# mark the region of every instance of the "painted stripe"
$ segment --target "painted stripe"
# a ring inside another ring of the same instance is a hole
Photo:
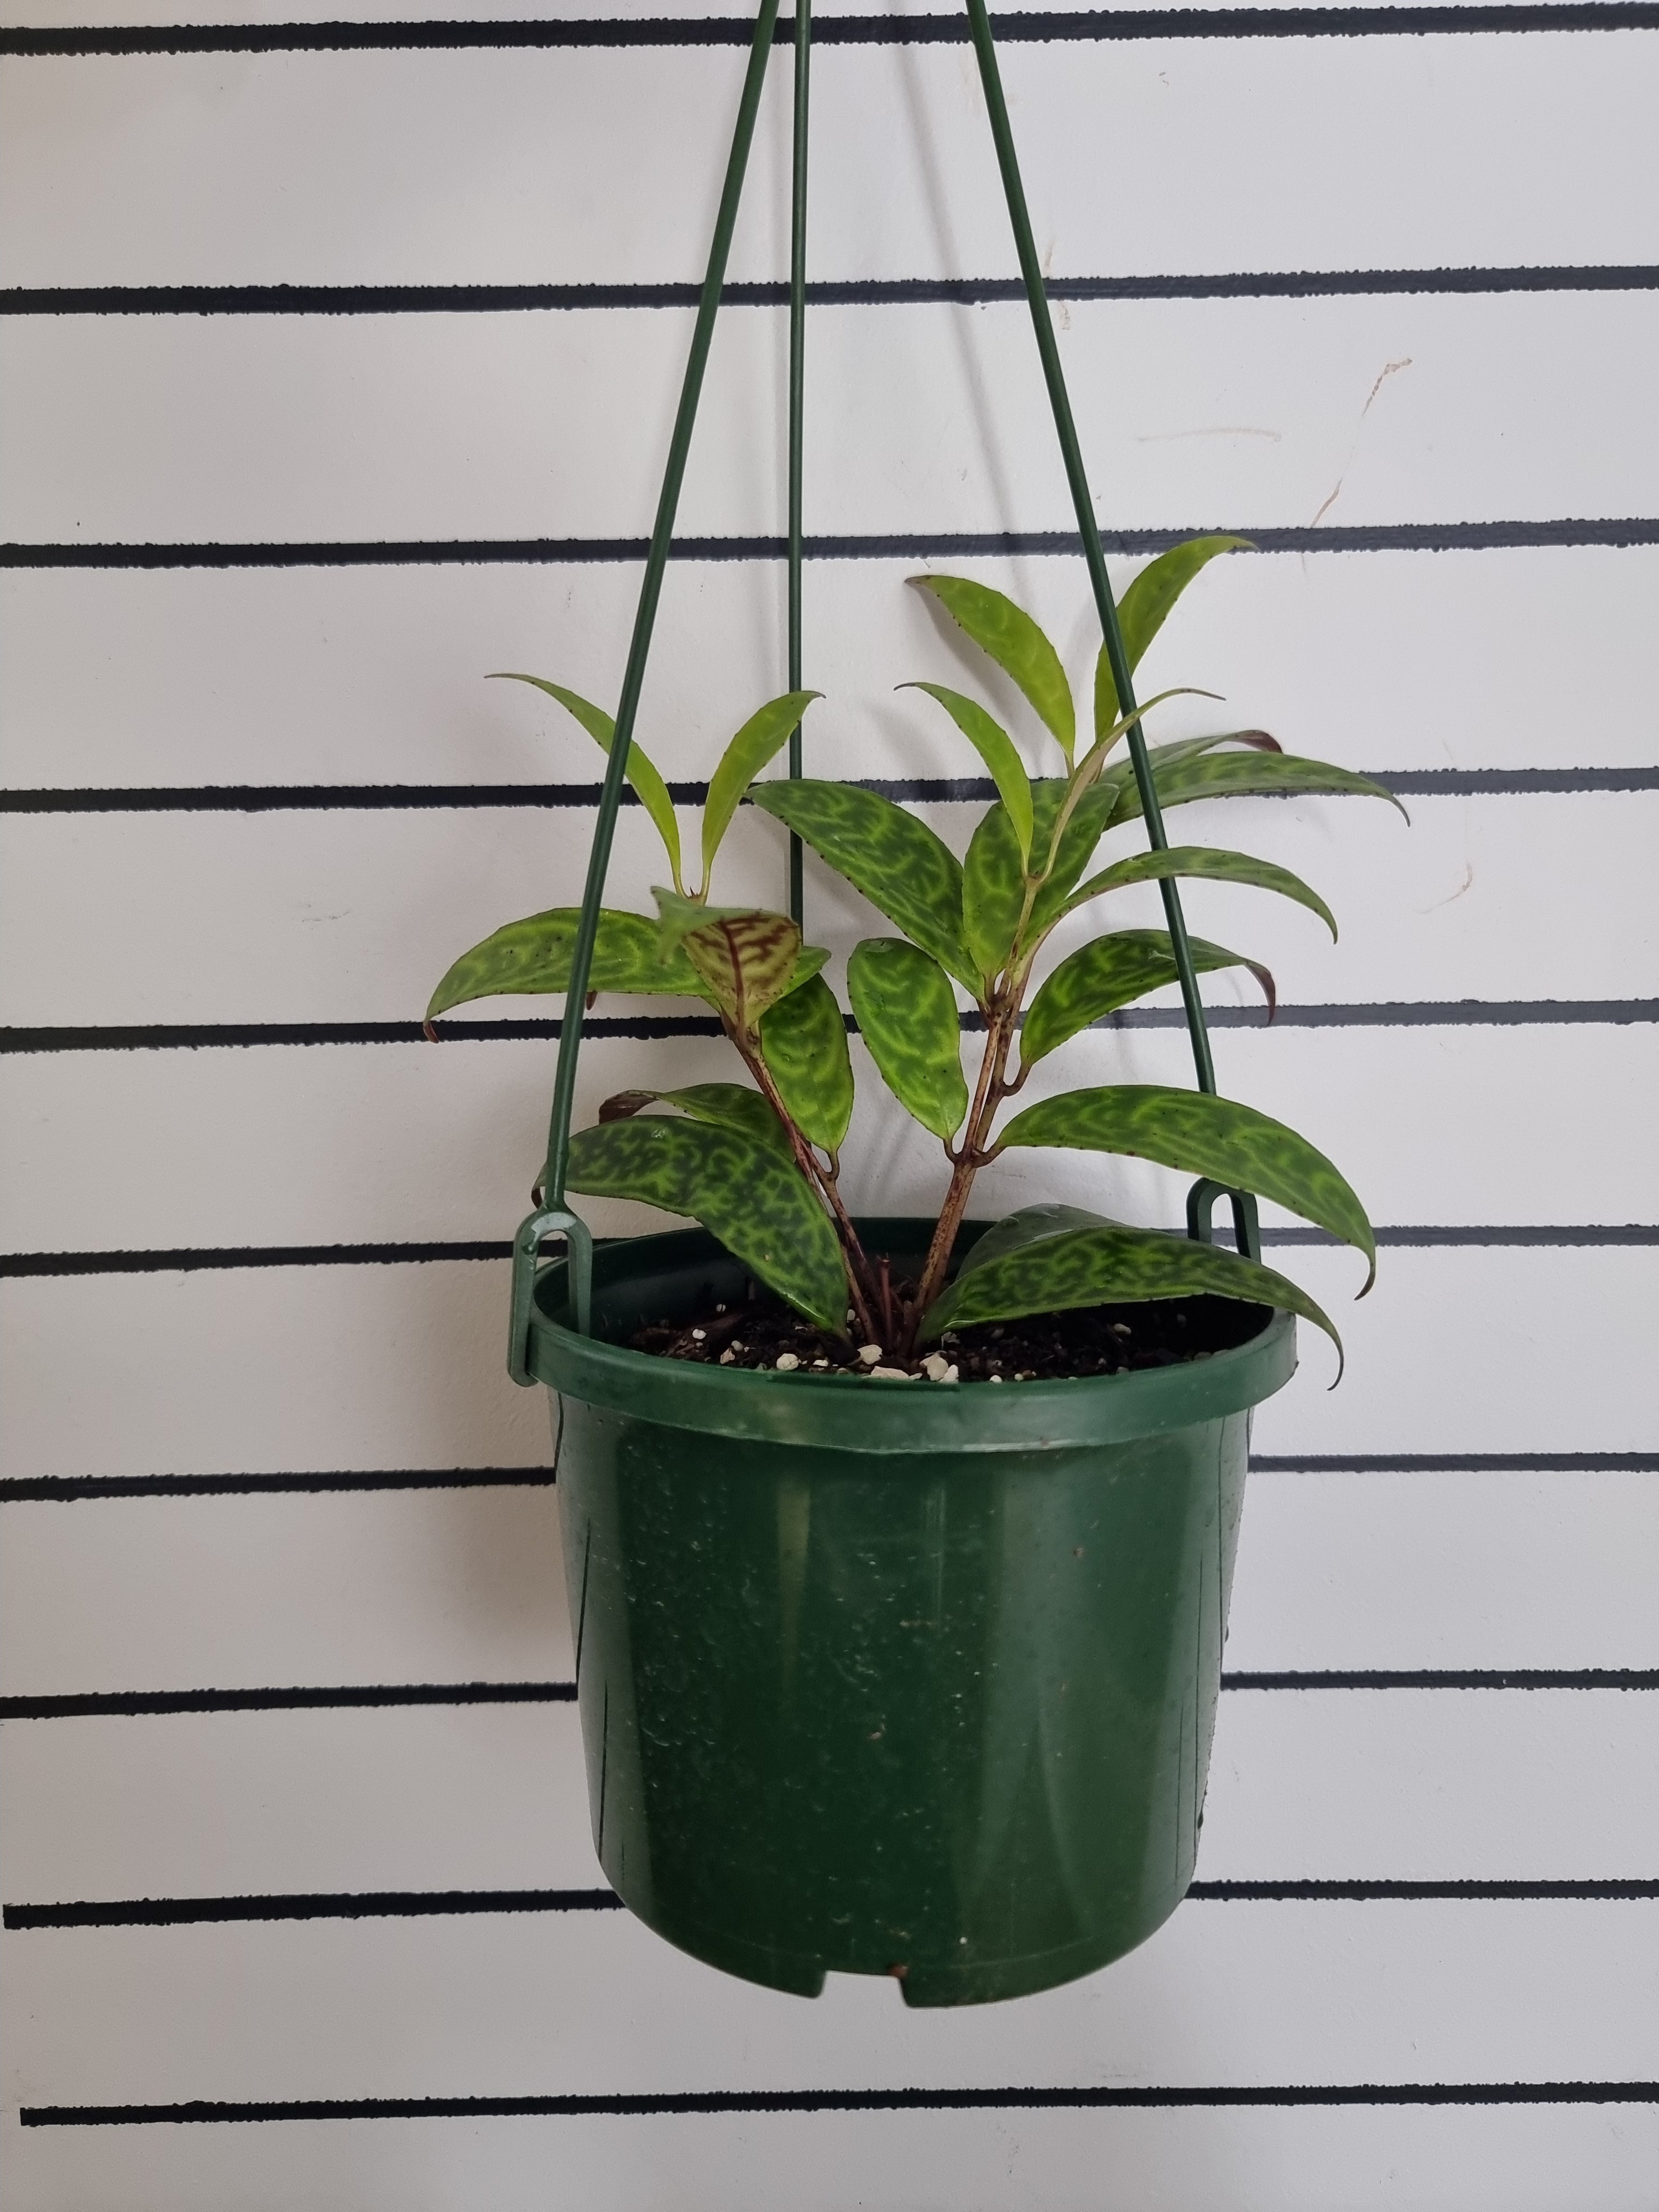
[[[0,32],[0,55],[74,55],[495,48],[609,48],[748,46],[751,26],[739,15],[686,19],[364,22],[97,27],[15,27]],[[1659,28],[1659,8],[1650,0],[1553,0],[1553,4],[1135,9],[1009,13],[992,19],[999,43],[1451,35],[1607,31]],[[954,15],[818,17],[811,26],[814,44],[900,46],[967,43],[968,26]],[[774,44],[793,40],[793,16],[778,15]]]
[[[568,538],[510,540],[0,544],[0,569],[269,569],[439,565],[582,565],[643,562],[647,547],[644,538]],[[1100,531],[1101,544],[1109,554],[1152,553],[1202,534],[1240,534],[1260,553],[1495,550],[1597,546],[1626,548],[1659,544],[1659,518],[1568,518],[1339,526],[1196,526]],[[1081,542],[1074,532],[1041,531],[822,536],[804,540],[804,557],[811,561],[1076,556]],[[681,537],[672,546],[671,559],[713,562],[780,562],[787,555],[782,536]]]

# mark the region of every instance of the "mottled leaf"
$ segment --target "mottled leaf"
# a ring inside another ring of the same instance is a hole
[[[614,1095],[601,1104],[598,1116],[601,1125],[633,1117],[654,1103],[676,1106],[694,1120],[737,1129],[793,1164],[794,1156],[788,1135],[770,1103],[758,1091],[735,1084],[709,1083],[670,1091],[632,1090]]]
[[[878,939],[863,941],[854,951],[848,965],[848,990],[860,1030],[884,1079],[908,1113],[937,1136],[948,1139],[962,1123],[969,1101],[961,1065],[959,1018],[945,973],[926,954],[900,939]]]
[[[969,636],[1008,673],[1060,745],[1069,763],[1075,747],[1075,711],[1070,687],[1057,652],[1034,620],[1004,593],[968,579],[939,574],[912,577],[910,582],[933,593]]]
[[[508,924],[458,958],[435,989],[426,1013],[428,1020],[462,1003],[502,994],[541,994],[567,991],[580,910],[573,908],[552,910]],[[602,908],[589,982],[592,990],[657,995],[711,996],[708,988],[683,953],[675,950],[665,961],[659,956],[658,927],[645,916]]]
[[[673,805],[661,775],[636,742],[631,740],[626,776],[664,841],[676,887],[681,884],[682,860],[679,831]],[[514,672],[495,672],[499,679],[521,681],[545,693],[567,708],[608,755],[616,732],[613,717],[580,696],[550,681]]]
[[[1058,965],[1036,994],[1021,1030],[1021,1057],[1024,1066],[1031,1065],[1093,1022],[1146,994],[1179,980],[1169,933],[1155,929],[1133,929],[1108,933],[1079,948]],[[1234,966],[1248,967],[1265,991],[1271,1013],[1277,1001],[1273,976],[1265,967],[1199,937],[1188,938],[1194,970],[1202,973]]]
[[[1192,539],[1168,550],[1149,563],[1134,577],[1118,607],[1120,628],[1131,672],[1135,669],[1177,599],[1200,569],[1217,555],[1249,547],[1250,541],[1238,537],[1216,535]],[[1095,684],[1095,719],[1097,735],[1109,727],[1121,712],[1108,658],[1103,647],[1097,665]]]
[[[1035,1241],[1073,1230],[1120,1225],[1110,1218],[1089,1210],[1057,1202],[1040,1202],[1020,1209],[998,1220],[973,1244],[959,1264],[958,1277]]]
[[[963,938],[962,869],[953,854],[929,827],[887,799],[850,785],[803,779],[778,779],[754,787],[750,802],[781,820],[903,932],[970,990],[978,991],[978,974]]]
[[[1112,866],[1080,886],[1068,902],[1067,912],[1093,898],[1133,884],[1173,878],[1217,880],[1275,891],[1308,908],[1326,922],[1334,940],[1338,926],[1324,901],[1292,872],[1276,865],[1230,850],[1182,846],[1139,854]]]
[[[1114,769],[1108,769],[1084,794],[1071,814],[1047,868],[1046,878],[1034,899],[1030,933],[1044,933],[1065,911],[1068,896],[1091,859],[1109,823],[1118,794]],[[1058,781],[1036,786],[1037,817],[1036,849],[1046,854],[1052,843],[1054,830],[1066,794],[1066,786]]]
[[[1161,805],[1165,808],[1200,799],[1243,795],[1369,795],[1386,799],[1405,815],[1406,811],[1381,782],[1334,765],[1271,750],[1219,752],[1208,750],[1155,763],[1155,781]],[[1120,788],[1109,827],[1138,817],[1141,811],[1139,793],[1131,776]]]
[[[1140,1157],[1273,1200],[1360,1249],[1370,1262],[1365,1291],[1375,1277],[1375,1240],[1357,1195],[1329,1160],[1294,1131],[1253,1109],[1200,1092],[1146,1084],[1095,1088],[1065,1093],[1024,1109],[1000,1133],[1000,1146],[1065,1146]]]
[[[572,1139],[568,1186],[574,1193],[630,1199],[698,1219],[744,1265],[817,1325],[844,1334],[846,1280],[836,1235],[826,1213],[798,1169],[781,1161],[769,1147],[729,1127],[659,1115],[645,1115],[583,1131]]]
[[[835,1154],[844,1139],[854,1106],[854,1088],[843,1013],[830,988],[819,977],[790,992],[769,1009],[760,1024],[761,1054],[790,1115],[809,1141]]]
[[[1299,1287],[1275,1272],[1222,1248],[1166,1233],[1116,1224],[1072,1229],[1035,1239],[960,1274],[931,1310],[922,1325],[922,1341],[933,1341],[945,1329],[1085,1307],[1212,1294],[1291,1311],[1323,1329],[1341,1352],[1340,1339],[1328,1316]]]
[[[736,809],[756,775],[774,757],[800,723],[807,706],[822,694],[804,690],[784,695],[763,706],[732,738],[710,781],[703,816],[702,848],[704,887],[707,890],[715,856]]]
[[[963,867],[963,924],[969,947],[987,982],[999,975],[1006,963],[1024,909],[1026,887],[1020,849],[1006,808],[1000,804],[994,805],[979,823],[969,843]]]
[[[902,687],[921,689],[942,704],[980,755],[995,784],[1018,844],[1022,866],[1029,860],[1032,840],[1033,811],[1030,780],[1011,738],[983,708],[969,697],[941,685],[921,682]]]

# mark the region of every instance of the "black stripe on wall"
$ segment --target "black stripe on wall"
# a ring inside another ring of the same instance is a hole
[[[79,2126],[456,2118],[710,2115],[823,2112],[1249,2108],[1255,2107],[1644,2105],[1659,2103],[1659,2081],[1608,2081],[1099,2087],[703,2092],[658,2094],[321,2100],[236,2103],[199,2100],[179,2104],[21,2107],[18,2117],[22,2126]]]
[[[0,32],[0,54],[44,55],[486,48],[542,48],[748,46],[752,25],[739,14],[696,19],[362,22],[71,27],[16,27]],[[1000,43],[1194,39],[1260,39],[1592,32],[1659,27],[1659,8],[1650,0],[1553,0],[1553,4],[1129,9],[1064,12],[1018,11],[992,18]],[[963,44],[969,37],[966,23],[954,15],[818,17],[811,28],[815,44]],[[774,44],[793,40],[793,17],[779,15]]]
[[[657,283],[120,285],[0,288],[0,314],[38,316],[457,313],[693,309],[701,297],[696,283]],[[1091,301],[1626,291],[1659,289],[1659,264],[1602,264],[1495,268],[1475,267],[1328,271],[1265,271],[1046,279],[1047,295],[1056,301]],[[1019,280],[901,278],[812,282],[805,287],[809,304],[823,307],[1024,303],[1026,294]],[[729,283],[721,292],[722,307],[785,307],[789,301],[787,283]]]
[[[233,1923],[574,1912],[623,1909],[623,1900],[609,1888],[511,1891],[392,1892],[84,1901],[4,1906],[3,1927],[12,1931],[121,1927],[160,1927]],[[1298,1880],[1194,1881],[1186,1893],[1188,1900],[1200,1903],[1457,1902],[1638,1902],[1659,1899],[1659,1880],[1333,1881]]]
[[[222,1270],[498,1261],[511,1257],[511,1242],[504,1239],[301,1246],[49,1252],[0,1254],[0,1279],[60,1277]],[[1659,1224],[1411,1224],[1378,1227],[1374,1232],[1378,1248],[1431,1249],[1500,1247],[1560,1249],[1659,1246]],[[1336,1247],[1341,1241],[1322,1229],[1268,1225],[1261,1231],[1262,1245]]]
[[[40,787],[0,791],[0,813],[26,815],[104,813],[385,811],[485,808],[596,809],[602,787],[598,782],[544,784],[205,786],[105,788]],[[1659,790],[1659,766],[1365,771],[1399,796],[1573,795]],[[991,778],[845,779],[857,787],[911,804],[990,803],[997,794]],[[677,805],[700,805],[708,799],[706,781],[670,781],[669,792]],[[624,787],[623,804],[640,804],[631,787]]]
[[[425,1033],[418,1022],[104,1025],[0,1028],[0,1054],[421,1043]],[[1659,1022],[1659,999],[1600,1000],[1376,1002],[1279,1005],[1273,1024],[1276,1029],[1516,1027],[1539,1025],[1630,1025]],[[722,1033],[712,1016],[591,1018],[584,1024],[584,1039],[718,1036]],[[556,1018],[469,1021],[444,1018],[438,1034],[445,1042],[556,1040],[562,1025]],[[1170,1030],[1185,1028],[1185,1015],[1180,1008],[1127,1008],[1091,1026],[1104,1030]],[[1267,1009],[1237,1006],[1206,1008],[1211,1030],[1267,1028]],[[980,1016],[963,1015],[965,1030],[981,1026]]]
[[[73,569],[283,568],[416,565],[642,563],[647,549],[645,538],[570,538],[513,540],[0,544],[0,568]],[[1338,526],[1269,526],[1220,532],[1243,537],[1260,553],[1491,550],[1595,546],[1626,548],[1659,544],[1659,517],[1552,519]],[[1075,532],[1039,531],[826,536],[805,538],[803,556],[812,561],[1077,556],[1082,548]],[[674,560],[714,562],[783,561],[787,547],[781,536],[680,537],[670,550]],[[1157,552],[1213,529],[1101,530],[1102,548],[1114,556]]]
[[[577,1694],[574,1681],[545,1683],[491,1682],[64,1693],[0,1698],[0,1720],[146,1717],[258,1711],[572,1702]],[[1659,1689],[1659,1669],[1516,1669],[1314,1670],[1223,1674],[1223,1691],[1594,1691],[1643,1692]]]

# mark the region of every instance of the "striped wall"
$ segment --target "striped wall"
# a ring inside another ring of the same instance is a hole
[[[508,916],[574,896],[591,824],[598,755],[520,688],[479,679],[526,665],[613,697],[734,102],[740,16],[410,21],[391,3],[348,23],[212,1],[9,0],[0,14],[0,2212],[1650,2212],[1659,2173],[1659,1419],[1654,608],[1659,605],[1659,7],[1205,8],[1008,16],[1003,65],[1106,543],[1117,577],[1194,530],[1244,532],[1257,550],[1217,565],[1154,649],[1158,684],[1203,684],[1288,745],[1387,776],[1413,817],[1261,801],[1224,835],[1272,854],[1323,890],[1343,925],[1333,950],[1306,916],[1194,887],[1196,926],[1271,962],[1278,1021],[1210,978],[1223,1088],[1285,1116],[1345,1165],[1379,1224],[1382,1272],[1362,1307],[1352,1257],[1271,1216],[1273,1254],[1339,1314],[1351,1352],[1340,1389],[1322,1345],[1259,1422],[1200,1879],[1174,1920],[1104,1975],[1002,2008],[908,2014],[885,1985],[836,1978],[811,2006],[725,1979],[614,1908],[586,1831],[545,1407],[501,1369],[507,1241],[538,1164],[557,1032],[550,1002],[492,1001],[421,1036],[426,995],[453,952]],[[1000,583],[1090,659],[1086,594],[961,18],[823,6],[814,65],[805,670],[809,767],[878,781],[963,838],[981,787],[948,732],[892,687],[967,665],[903,579],[945,567]],[[695,804],[719,745],[782,674],[786,63],[775,64],[647,690],[641,737]],[[672,1064],[678,1080],[725,1073],[722,1047],[682,1007],[601,1002],[584,1053],[580,1109]],[[988,1207],[1042,1193],[1175,1219],[1178,1190],[1155,1170],[1044,1161],[986,1179]],[[860,1057],[855,1197],[898,1211],[928,1203],[931,1149],[895,1132]],[[1172,1000],[1093,1032],[1064,1079],[1183,1079]],[[771,825],[740,817],[726,887],[775,899]],[[811,930],[839,959],[868,914],[809,868]],[[619,903],[644,900],[653,872],[647,823],[623,816],[611,878]],[[642,1209],[595,1204],[598,1227],[644,1226]]]

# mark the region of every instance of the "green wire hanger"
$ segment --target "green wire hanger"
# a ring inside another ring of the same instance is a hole
[[[580,1334],[591,1331],[592,1236],[565,1201],[570,1128],[590,973],[614,833],[673,528],[776,23],[779,0],[762,0],[751,37],[744,84],[652,534],[595,824],[561,1032],[541,1204],[520,1225],[514,1240],[509,1371],[520,1384],[532,1382],[525,1356],[536,1274],[544,1238],[562,1234],[567,1244],[573,1318]],[[1133,713],[1136,698],[1035,245],[986,0],[965,2],[1020,268],[1106,652],[1122,712]],[[802,509],[811,0],[797,0],[794,26],[788,404],[787,681],[792,690],[802,688]],[[1176,882],[1166,877],[1159,884],[1200,1091],[1217,1091],[1205,1016]],[[1169,844],[1143,733],[1139,721],[1128,728],[1127,744],[1151,848],[1163,851]],[[1188,1200],[1188,1234],[1206,1239],[1218,1186],[1200,1182]],[[1254,1200],[1230,1191],[1239,1249],[1259,1257]],[[787,909],[799,925],[803,913],[803,848],[792,833],[788,854]],[[788,775],[803,772],[799,727],[788,740]]]

